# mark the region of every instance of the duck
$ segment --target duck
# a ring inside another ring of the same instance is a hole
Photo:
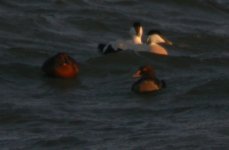
[[[139,69],[133,74],[133,78],[140,78],[140,79],[136,81],[136,82],[132,84],[131,90],[136,93],[151,93],[156,92],[166,87],[166,84],[164,80],[160,80],[156,77],[155,72],[155,70],[153,66],[151,65],[146,65],[139,67]]]
[[[165,38],[159,30],[150,30],[147,35],[148,35],[147,39],[148,51],[155,54],[167,56],[169,55],[168,51],[162,46],[165,45],[170,45],[170,46],[174,44],[169,40]]]
[[[98,44],[98,49],[100,53],[104,54],[108,54],[117,52],[125,50],[130,49],[136,45],[138,45],[142,44],[143,27],[142,26],[140,22],[134,22],[131,28],[130,29],[129,34],[130,32],[131,39],[127,40],[118,40],[111,42],[110,42],[106,44],[102,43]]]
[[[159,30],[150,30],[147,34],[147,38],[146,43],[144,43],[140,45],[136,45],[132,50],[138,52],[149,52],[153,54],[164,56],[168,56],[169,54],[167,50],[162,46],[165,45],[170,45],[170,46],[174,44],[169,40],[165,38]]]
[[[79,64],[71,57],[65,52],[62,52],[58,53],[52,57],[48,59],[43,63],[42,68],[43,72],[47,75],[53,77],[68,78],[72,78],[77,76],[79,72]]]

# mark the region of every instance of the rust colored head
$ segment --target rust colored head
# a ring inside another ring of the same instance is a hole
[[[134,78],[144,77],[147,76],[151,77],[155,77],[155,68],[154,70],[153,66],[149,65],[143,65],[145,66],[141,66],[133,75]]]
[[[67,78],[72,78],[76,76],[79,72],[79,66],[75,60],[66,53],[62,52],[61,52],[50,58],[43,64],[42,69],[47,75],[56,77]]]

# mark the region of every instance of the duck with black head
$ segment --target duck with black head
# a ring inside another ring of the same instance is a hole
[[[110,42],[106,44],[102,43],[98,44],[98,49],[100,53],[104,54],[108,54],[118,52],[123,50],[132,49],[135,45],[139,45],[142,44],[143,27],[142,26],[140,22],[134,22],[131,28],[130,29],[130,33],[131,39],[127,40],[118,40],[111,42]]]
[[[165,45],[173,45],[173,43],[164,37],[160,31],[158,30],[150,30],[147,35],[148,35],[147,39],[147,43],[149,52],[160,55],[169,55],[169,54],[165,47],[162,46]]]
[[[167,56],[169,55],[168,50],[163,46],[167,45],[171,45],[169,46],[173,45],[173,43],[164,37],[160,31],[158,30],[150,30],[147,34],[147,39],[146,43],[140,45],[136,45],[132,50],[139,52],[149,52],[154,54],[163,56]]]
[[[45,61],[42,67],[43,72],[45,72],[48,76],[64,78],[72,78],[77,76],[79,72],[79,64],[71,57],[66,53],[64,52],[62,52],[57,54]]]
[[[141,78],[135,82],[132,86],[132,91],[138,93],[150,93],[158,91],[166,87],[166,84],[164,80],[160,80],[156,77],[155,73],[155,69],[150,65],[144,65],[146,66],[142,66],[134,73],[133,77],[136,78]]]

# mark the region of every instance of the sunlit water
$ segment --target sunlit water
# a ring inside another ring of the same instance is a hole
[[[227,150],[229,146],[229,72],[228,68],[229,62],[228,44],[229,40],[229,2],[225,0],[153,0],[52,0],[28,1],[2,0],[0,4],[0,97],[0,147],[4,150],[46,149],[51,150],[75,149],[102,150],[163,150],[180,149],[191,150],[198,149],[205,150],[214,149]],[[174,47],[167,47],[171,56],[167,58],[153,55],[148,53],[136,53],[132,51],[121,52],[113,55],[102,56],[97,51],[97,43],[106,42],[121,38],[128,38],[130,25],[136,20],[141,21],[144,27],[145,33],[151,29],[160,29],[168,39],[174,42]],[[46,59],[62,51],[67,52],[81,64],[81,71],[79,76],[74,79],[47,78],[41,71],[41,66]],[[132,93],[130,89],[133,82],[132,75],[138,67],[144,64],[151,64],[155,66],[158,77],[167,81],[167,88],[157,94],[139,95]]]

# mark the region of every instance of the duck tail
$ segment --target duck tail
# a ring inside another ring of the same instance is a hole
[[[105,48],[106,44],[102,43],[101,43],[99,44],[98,44],[97,48],[100,53],[103,53],[103,49]]]
[[[165,81],[163,80],[161,80],[161,86],[162,88],[166,88],[167,86]]]
[[[99,52],[102,54],[103,54],[107,55],[105,54],[115,53],[123,50],[119,48],[115,49],[115,47],[114,49],[112,45],[108,43],[108,44],[101,43],[97,45],[99,46],[97,47]]]

